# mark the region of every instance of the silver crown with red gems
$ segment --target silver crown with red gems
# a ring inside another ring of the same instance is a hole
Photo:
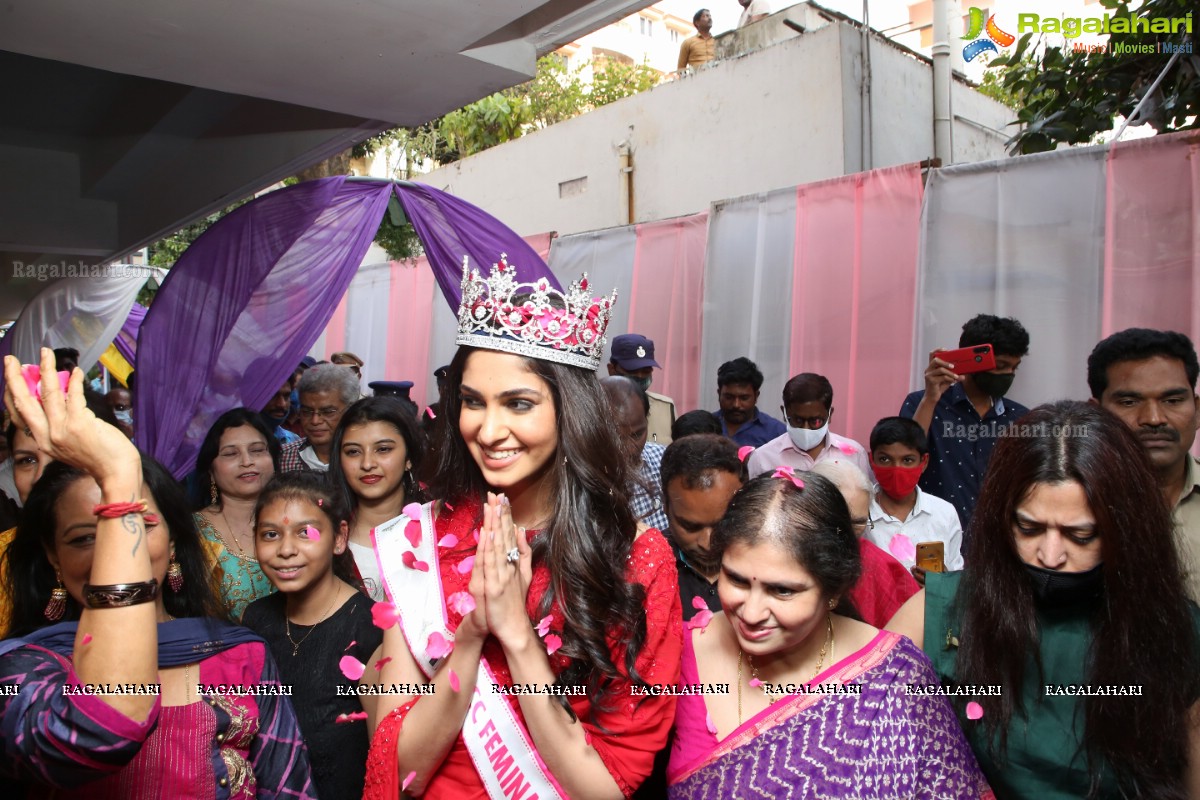
[[[599,367],[606,342],[605,334],[616,298],[615,289],[609,297],[592,297],[589,293],[586,273],[580,281],[571,283],[565,293],[556,289],[544,277],[533,283],[519,282],[514,268],[506,263],[506,255],[502,254],[486,279],[464,259],[458,332],[455,344],[502,351],[593,370]]]

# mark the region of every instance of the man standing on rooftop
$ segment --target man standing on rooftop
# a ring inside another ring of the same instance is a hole
[[[707,9],[701,9],[693,16],[693,22],[698,34],[683,41],[680,48],[677,69],[681,72],[688,68],[695,69],[714,59],[716,54],[715,39],[711,34],[712,22],[711,12]]]

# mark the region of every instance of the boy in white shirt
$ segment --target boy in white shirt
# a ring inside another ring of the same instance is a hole
[[[927,543],[942,543],[944,548],[944,567],[947,572],[963,569],[961,524],[955,508],[947,501],[922,491],[917,484],[929,461],[927,436],[918,423],[904,417],[887,417],[877,423],[870,436],[871,464],[877,483],[869,511],[870,523],[865,534],[869,540],[895,557],[909,569],[919,584],[924,585],[925,570],[916,565],[916,546]]]

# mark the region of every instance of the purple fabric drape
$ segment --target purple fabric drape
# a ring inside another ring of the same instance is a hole
[[[518,278],[523,282],[532,282],[544,277],[558,290],[562,286],[537,253],[518,235],[482,210],[452,195],[422,184],[403,183],[395,185],[395,192],[425,249],[425,253],[444,296],[452,309],[458,311],[463,255],[469,256],[471,266],[479,268],[484,275],[501,254],[506,254],[508,263],[516,268]]]
[[[544,277],[559,285],[542,260],[520,237],[490,215],[461,200],[426,186],[336,177],[303,183],[267,194],[233,211],[198,238],[169,272],[137,334],[136,428],[138,444],[180,478],[191,470],[202,439],[218,415],[235,406],[260,409],[296,367],[328,323],[366,253],[394,191],[417,230],[447,301],[457,310],[463,254],[470,256],[472,264],[489,265],[506,252],[524,281]]]
[[[131,365],[136,367],[136,346],[138,332],[148,310],[145,306],[135,302],[126,320],[113,343],[122,356]]]

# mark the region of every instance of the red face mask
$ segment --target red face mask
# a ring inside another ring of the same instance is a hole
[[[899,500],[912,493],[917,486],[925,463],[924,458],[921,465],[913,467],[891,466],[882,466],[872,463],[873,471],[881,489],[892,499]]]

